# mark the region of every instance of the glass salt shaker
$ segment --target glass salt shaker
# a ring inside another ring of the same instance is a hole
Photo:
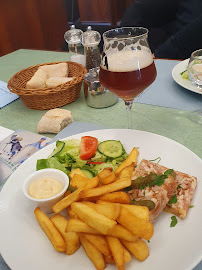
[[[89,70],[85,75],[85,82],[88,87],[84,90],[85,100],[88,106],[95,108],[105,108],[114,105],[118,100],[117,96],[116,96],[111,92],[102,86],[99,81],[99,73],[100,67],[96,67]]]
[[[101,40],[101,36],[99,32],[92,30],[91,26],[87,26],[87,31],[82,34],[81,37],[81,41],[85,49],[86,64],[86,68],[88,71],[93,68],[100,67],[101,59],[100,51],[98,47],[99,44]]]
[[[71,57],[71,61],[76,62],[85,66],[85,62],[86,58],[84,54],[84,48],[82,44],[81,43],[81,36],[83,32],[82,30],[78,29],[77,30],[73,24],[70,29],[71,30],[66,31],[64,35],[64,38],[65,40],[68,44],[69,52],[72,53]]]

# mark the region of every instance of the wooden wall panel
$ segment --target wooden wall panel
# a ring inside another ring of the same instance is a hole
[[[126,7],[126,4],[125,0],[78,0],[78,5],[80,16],[80,20],[82,24],[101,24],[116,25],[116,24],[122,17]]]
[[[1,0],[0,3],[0,56],[21,48],[42,49],[46,49],[55,50],[60,49],[64,41],[64,33],[68,28],[68,21],[64,4],[63,0]]]

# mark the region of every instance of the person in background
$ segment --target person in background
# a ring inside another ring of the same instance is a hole
[[[185,59],[189,58],[192,52],[198,49],[202,49],[202,35],[200,34],[202,27],[202,15],[189,24],[185,26],[179,31],[175,34],[173,35],[169,38],[154,51],[154,56],[157,58],[161,58],[180,59]]]
[[[193,51],[202,47],[202,37],[200,34],[200,30],[202,27],[202,1],[200,0],[153,0],[155,1],[147,0],[136,0],[129,6],[124,15],[121,22],[121,27],[128,26],[142,26],[148,28],[149,32],[148,39],[149,44],[152,51],[157,58],[185,59],[189,57]]]

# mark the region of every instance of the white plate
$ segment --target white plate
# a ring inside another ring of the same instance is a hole
[[[196,86],[193,85],[190,80],[186,79],[183,79],[180,74],[182,72],[186,70],[188,65],[189,59],[187,59],[179,63],[173,68],[172,72],[172,76],[175,81],[181,86],[193,92],[200,94],[202,94],[202,89],[200,89]]]
[[[202,163],[201,159],[188,149],[174,141],[159,135],[142,131],[112,129],[114,130],[100,130],[83,133],[68,137],[80,139],[82,135],[89,135],[97,137],[101,141],[111,139],[120,140],[123,144],[127,152],[130,152],[134,146],[139,147],[139,162],[142,158],[149,159],[154,159],[161,156],[161,164],[166,166],[198,177],[198,185],[192,203],[195,206],[189,212],[187,218],[183,220],[178,219],[178,223],[174,228],[170,228],[171,216],[170,214],[163,212],[154,225],[154,234],[149,244],[150,256],[143,262],[139,262],[133,258],[126,266],[127,270],[133,269],[142,270],[168,270],[172,269],[187,270],[193,269],[202,259],[202,217],[201,213],[202,205],[202,183],[200,182],[202,173]],[[0,251],[3,257],[12,270],[52,270],[81,269],[86,270],[95,269],[95,267],[85,254],[81,247],[74,255],[68,256],[55,251],[48,239],[39,226],[34,216],[34,208],[31,203],[24,196],[22,192],[22,187],[24,180],[27,176],[35,171],[36,163],[37,159],[46,158],[54,148],[55,144],[52,144],[34,154],[17,169],[9,179],[5,185],[0,195]],[[116,266],[108,265],[107,269],[116,269]]]

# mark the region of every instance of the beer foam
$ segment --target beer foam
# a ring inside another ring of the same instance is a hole
[[[152,55],[149,51],[145,50],[139,50],[135,51],[131,50],[126,50],[128,51],[116,52],[107,54],[108,68],[109,71],[118,72],[126,72],[133,71],[145,68],[153,63],[153,59]]]

